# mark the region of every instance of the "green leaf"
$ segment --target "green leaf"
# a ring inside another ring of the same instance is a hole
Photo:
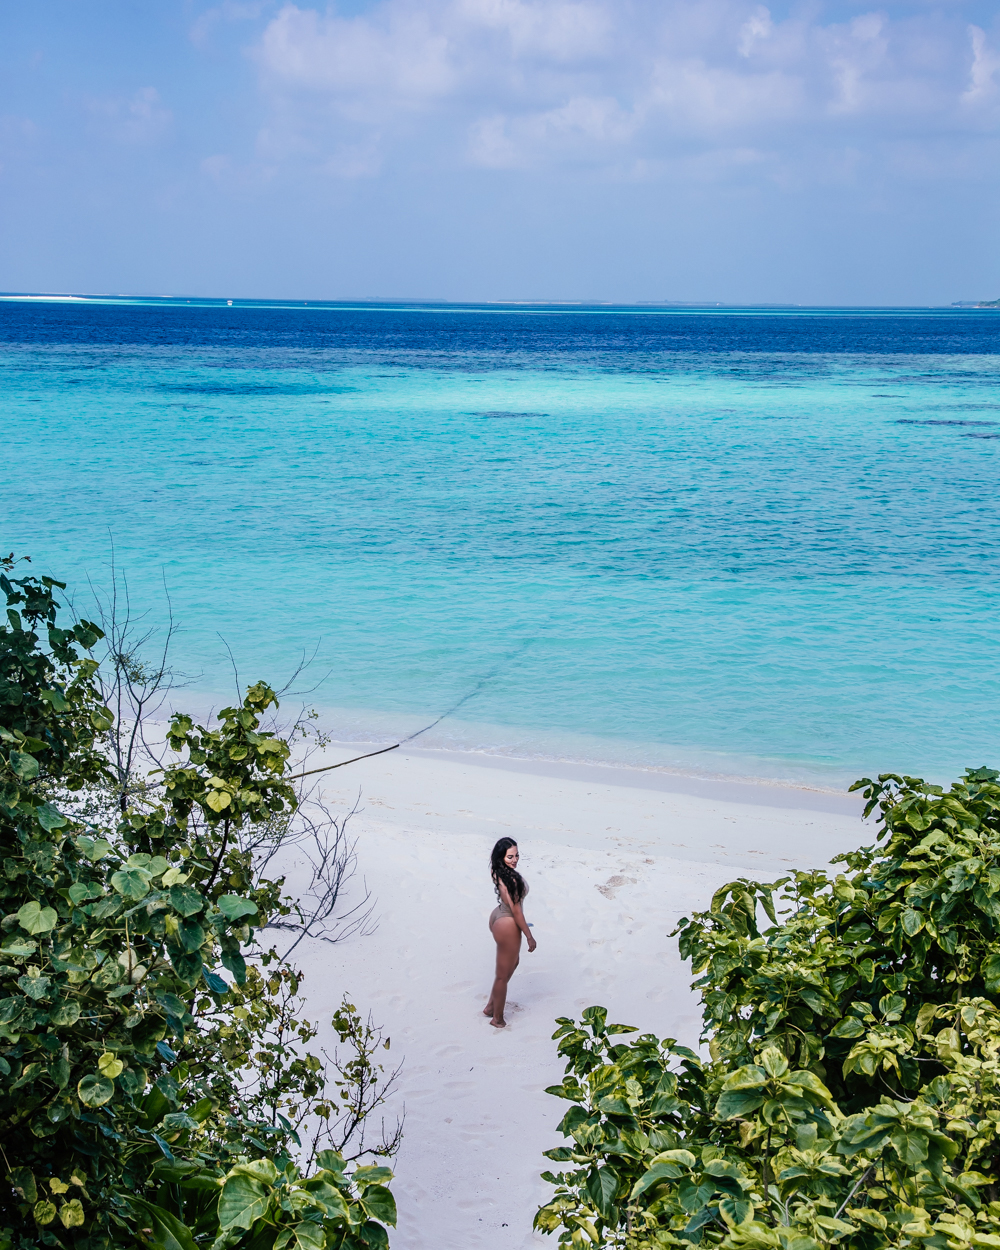
[[[228,1175],[219,1200],[218,1214],[222,1231],[232,1228],[250,1229],[256,1219],[262,1216],[268,1205],[269,1193],[263,1181],[242,1173]]]
[[[37,1200],[37,1189],[34,1176],[30,1168],[21,1166],[13,1169],[8,1173],[8,1180],[12,1187],[30,1204],[34,1204]]]
[[[986,984],[987,991],[991,994],[996,994],[1000,989],[1000,952],[993,952],[987,956],[982,965],[982,971]]]
[[[721,1095],[716,1105],[716,1114],[723,1119],[730,1119],[747,1115],[763,1106],[766,1099],[766,1094],[762,1092],[758,1093],[751,1090],[742,1091],[736,1090]]]
[[[860,1117],[844,1131],[837,1146],[837,1153],[849,1157],[863,1150],[874,1152],[890,1137],[891,1125],[869,1123]]]
[[[201,977],[203,964],[201,954],[197,951],[189,953],[178,950],[170,950],[171,961],[175,971],[182,981],[193,988]]]
[[[196,914],[203,910],[205,901],[201,894],[192,886],[176,884],[170,887],[169,894],[171,905],[181,916],[188,917]]]
[[[901,1126],[891,1133],[890,1141],[893,1147],[902,1162],[911,1168],[915,1168],[926,1160],[928,1155],[929,1141],[925,1133],[907,1126]]]
[[[694,1155],[689,1151],[685,1149],[669,1149],[658,1153],[652,1161],[653,1165],[662,1162],[673,1162],[678,1163],[687,1168],[694,1168],[697,1161]]]
[[[760,1065],[771,1078],[780,1078],[787,1073],[789,1065],[785,1056],[774,1047],[767,1047],[760,1057]],[[738,1085],[730,1086],[727,1081],[723,1089],[736,1088],[745,1088],[745,1085]]]
[[[330,1182],[327,1175],[322,1172],[301,1183],[300,1187],[312,1197],[322,1203],[326,1209],[327,1217],[347,1220],[349,1216],[349,1209],[346,1201],[336,1184]]]
[[[362,1225],[358,1232],[359,1239],[367,1250],[389,1250],[388,1235],[382,1225],[370,1221]]]
[[[100,1106],[110,1101],[114,1094],[114,1085],[112,1081],[102,1076],[90,1074],[82,1078],[78,1085],[77,1090],[79,1098],[86,1106],[95,1107]]]
[[[137,868],[128,868],[114,873],[111,878],[111,885],[122,896],[138,902],[150,892],[150,874],[143,869]]]
[[[787,1077],[783,1083],[784,1087],[791,1086],[797,1091],[802,1091],[809,1095],[811,1099],[831,1108],[833,1107],[833,1101],[829,1089],[813,1073],[806,1070],[798,1070]]]
[[[592,1170],[588,1176],[586,1184],[587,1191],[599,1213],[610,1223],[614,1208],[614,1200],[620,1184],[619,1176],[609,1165]]]
[[[199,1122],[185,1112],[173,1112],[164,1116],[162,1122],[163,1131],[171,1133],[184,1130],[196,1130]]]
[[[33,976],[25,974],[18,979],[17,984],[27,996],[33,1000],[38,1001],[46,997],[51,985],[51,979],[43,976]]]
[[[608,1097],[604,1097],[599,1100],[597,1105],[599,1110],[606,1115],[628,1116],[632,1116],[633,1113],[627,1102],[620,1098]]]
[[[247,967],[245,959],[239,951],[228,951],[224,950],[221,957],[223,966],[233,973],[236,983],[241,986],[245,984],[247,976]]]
[[[78,840],[78,844],[85,855],[93,862],[97,862],[111,852],[112,848],[111,843],[103,838],[93,839],[82,837]]]
[[[768,1074],[762,1067],[755,1065],[745,1065],[727,1077],[723,1084],[723,1091],[754,1089],[767,1085]]]
[[[803,987],[798,990],[799,998],[806,1003],[813,1012],[818,1015],[823,1015],[827,1008],[827,1004],[822,995],[816,990],[809,987]]]
[[[705,1171],[707,1175],[717,1178],[725,1178],[736,1181],[742,1189],[750,1187],[737,1166],[725,1158],[717,1157],[705,1162]]]
[[[856,1038],[864,1035],[867,1031],[863,1023],[856,1016],[847,1016],[840,1020],[830,1032],[830,1036],[841,1038]]]
[[[205,942],[206,933],[203,927],[196,919],[186,918],[180,923],[178,936],[183,950],[190,953],[201,949]]]
[[[360,1203],[371,1217],[391,1226],[395,1226],[397,1218],[396,1204],[392,1194],[388,1189],[380,1185],[368,1186]]]
[[[58,920],[56,911],[50,907],[43,907],[36,901],[30,901],[22,906],[17,913],[18,922],[23,930],[32,935],[42,934],[50,931],[55,928]]]
[[[326,1244],[326,1234],[324,1228],[320,1225],[311,1221],[302,1221],[295,1226],[295,1241],[300,1250],[322,1250]]]
[[[246,916],[257,913],[257,906],[251,900],[235,895],[225,895],[218,899],[217,905],[219,909],[231,922]]]
[[[215,1109],[215,1104],[211,1098],[205,1097],[197,1102],[193,1107],[189,1108],[189,1113],[194,1120],[199,1124],[208,1119]]]
[[[81,1010],[79,1003],[75,1000],[64,1000],[57,1005],[50,1017],[50,1023],[57,1027],[63,1027],[70,1026],[76,1023],[80,1016]]]
[[[29,781],[37,778],[39,771],[38,760],[28,753],[15,750],[10,750],[9,755],[9,763],[14,774],[22,780]]]
[[[655,1164],[642,1175],[633,1187],[630,1196],[634,1199],[650,1188],[662,1182],[679,1178],[682,1174],[681,1168],[675,1163],[667,1161]]]
[[[683,1230],[682,1237],[690,1239],[690,1235],[696,1233],[712,1221],[716,1216],[716,1208],[705,1205],[691,1219]]]
[[[50,704],[57,713],[63,713],[69,710],[71,705],[66,699],[62,692],[54,688],[39,691],[39,695],[42,700]]]
[[[58,1210],[50,1200],[42,1200],[35,1204],[33,1211],[33,1216],[37,1223],[44,1226],[51,1223],[55,1218]]]
[[[68,890],[70,900],[73,904],[78,906],[92,898],[100,897],[102,892],[100,888],[96,888],[88,884],[80,882],[75,882]]]
[[[79,1199],[74,1198],[65,1202],[59,1211],[59,1218],[64,1227],[68,1229],[83,1226],[85,1221],[84,1209]]]
[[[42,828],[49,832],[62,827],[69,823],[68,819],[64,816],[50,803],[47,802],[35,810],[35,816]]]
[[[213,812],[220,813],[231,805],[232,797],[227,791],[219,789],[212,789],[207,792],[204,802]]]
[[[93,975],[91,979],[93,984],[100,989],[106,990],[118,984],[124,976],[124,968],[116,962],[108,958]]]
[[[356,1168],[352,1176],[354,1183],[360,1189],[368,1185],[391,1181],[393,1174],[390,1168],[380,1165],[364,1165]]]
[[[113,1052],[105,1052],[98,1058],[98,1070],[101,1076],[112,1080],[120,1075],[124,1069],[124,1064]]]
[[[199,1250],[190,1229],[169,1211],[135,1196],[128,1196],[129,1205],[141,1212],[143,1224],[153,1229],[153,1239],[146,1244],[154,1250]]]
[[[169,1015],[174,1017],[179,1020],[184,1020],[188,1014],[187,1009],[184,1003],[179,997],[174,994],[166,992],[160,992],[155,995],[156,1000],[164,1009]]]
[[[723,1197],[719,1203],[719,1212],[728,1226],[733,1228],[745,1223],[752,1218],[754,1211],[753,1204],[745,1199],[735,1199],[731,1197]]]
[[[25,1000],[19,996],[11,996],[0,1001],[0,1023],[5,1024],[9,1024],[20,1015],[26,1006]]]

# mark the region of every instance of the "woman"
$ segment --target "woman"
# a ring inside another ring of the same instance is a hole
[[[502,837],[494,846],[491,856],[491,874],[499,904],[490,915],[489,924],[497,947],[496,970],[491,996],[484,1012],[494,1027],[506,1028],[504,1017],[508,983],[518,965],[522,932],[527,939],[529,953],[535,950],[536,942],[524,917],[522,903],[529,889],[517,869],[519,854],[516,842],[508,837]]]

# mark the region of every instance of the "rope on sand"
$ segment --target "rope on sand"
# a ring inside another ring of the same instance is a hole
[[[429,724],[390,746],[338,763],[321,767],[289,776],[287,780],[299,779],[330,770],[395,750],[425,733],[453,714],[467,702],[477,695],[486,684],[508,667],[539,638],[556,613],[553,612],[538,631],[505,656],[487,673],[483,676],[469,692]]]

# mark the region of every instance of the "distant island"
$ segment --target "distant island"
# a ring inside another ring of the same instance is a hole
[[[959,307],[983,309],[987,308],[1000,309],[1000,299],[990,301],[957,301],[952,304],[952,307]]]

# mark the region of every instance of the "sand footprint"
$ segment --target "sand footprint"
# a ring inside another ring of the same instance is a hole
[[[464,981],[459,983],[454,983],[443,987],[445,992],[451,994],[464,994],[473,987],[475,983],[471,981]]]
[[[597,885],[595,888],[608,899],[614,899],[617,889],[626,884],[636,884],[636,879],[619,874],[615,874],[610,877],[604,885]]]

